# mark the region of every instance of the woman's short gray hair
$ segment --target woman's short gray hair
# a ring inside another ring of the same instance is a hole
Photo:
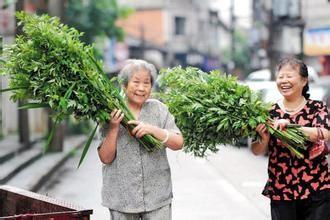
[[[141,70],[144,70],[150,73],[151,81],[152,86],[153,86],[157,76],[157,71],[154,65],[144,60],[136,59],[130,59],[126,61],[124,66],[121,70],[118,75],[119,80],[120,79],[124,86],[128,86],[127,85],[133,74],[134,73]]]

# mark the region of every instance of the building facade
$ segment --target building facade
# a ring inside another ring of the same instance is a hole
[[[318,71],[321,75],[330,75],[330,12],[330,1],[324,0],[316,0],[312,2],[307,0],[302,0],[302,11],[303,17],[305,21],[304,48],[306,59],[311,65],[315,66]]]
[[[252,64],[254,69],[269,68],[274,69],[274,64],[279,59],[284,56],[292,55],[299,56],[307,63],[312,66],[322,75],[330,75],[330,10],[330,2],[326,0],[317,0],[312,2],[307,0],[253,0],[253,27],[251,31],[251,45],[253,49]]]
[[[155,63],[158,67],[180,65],[184,66],[193,65],[206,69],[215,68],[219,68],[221,56],[220,51],[222,35],[229,31],[220,20],[217,11],[211,9],[208,1],[186,0],[148,1],[150,0],[119,0],[120,4],[131,6],[136,11],[127,19],[119,22],[119,25],[124,28],[126,35],[126,42],[130,48],[130,57],[134,57],[143,58]]]

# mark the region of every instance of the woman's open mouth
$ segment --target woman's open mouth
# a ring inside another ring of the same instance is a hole
[[[290,85],[281,85],[280,88],[282,92],[287,92],[291,90],[292,88],[292,86]]]
[[[140,97],[145,97],[145,95],[143,94],[134,94],[135,96]]]

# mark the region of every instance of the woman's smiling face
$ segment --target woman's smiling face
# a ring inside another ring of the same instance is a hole
[[[130,103],[141,106],[150,96],[152,87],[151,75],[150,74],[147,70],[141,69],[141,70],[134,72],[129,80],[125,89],[125,92],[129,103]]]
[[[298,66],[295,67],[287,64],[282,67],[277,74],[276,80],[277,88],[284,98],[289,99],[294,99],[299,97],[302,96],[302,92],[303,88],[307,83],[307,78],[301,76],[299,72],[300,71]]]

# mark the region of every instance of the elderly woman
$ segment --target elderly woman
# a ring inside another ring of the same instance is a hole
[[[110,209],[110,215],[112,220],[139,219],[171,219],[172,186],[170,169],[165,149],[155,151],[150,153],[145,150],[132,135],[139,138],[144,135],[149,134],[160,140],[166,147],[172,150],[178,150],[182,148],[183,144],[183,138],[174,121],[173,117],[170,113],[165,105],[159,101],[154,99],[149,99],[152,87],[155,81],[156,71],[155,66],[142,60],[129,60],[118,75],[123,83],[123,88],[126,95],[127,105],[134,115],[136,120],[128,122],[137,126],[129,133],[120,123],[124,115],[120,110],[114,110],[111,114],[111,119],[108,124],[103,127],[101,134],[103,140],[98,150],[99,157],[103,164],[103,173],[102,204]]]
[[[287,58],[280,61],[277,70],[276,82],[279,91],[283,98],[273,105],[269,115],[275,120],[274,128],[284,129],[289,124],[299,124],[302,130],[309,140],[307,144],[307,150],[303,151],[304,157],[303,159],[298,158],[291,154],[288,148],[285,147],[283,143],[268,132],[264,124],[257,125],[256,131],[260,134],[261,139],[252,144],[252,150],[255,155],[264,154],[268,148],[269,156],[268,172],[269,178],[263,192],[264,195],[270,198],[271,202],[271,215],[273,220],[321,220],[330,219],[330,181],[325,146],[323,141],[327,141],[329,131],[329,116],[327,108],[324,102],[309,99],[308,88],[308,73],[307,66],[301,61],[294,58]]]

